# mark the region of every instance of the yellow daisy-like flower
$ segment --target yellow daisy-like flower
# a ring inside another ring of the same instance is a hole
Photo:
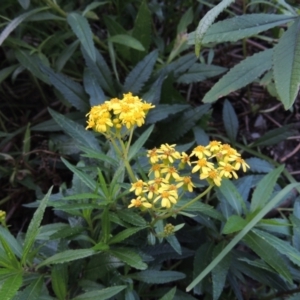
[[[171,189],[170,191],[168,185],[163,185],[161,186],[163,187],[159,188],[158,193],[159,195],[155,198],[153,202],[155,203],[159,200],[161,200],[161,206],[163,207],[170,208],[172,204],[176,204],[177,203],[178,195],[177,190]]]
[[[177,170],[174,166],[168,166],[164,168],[161,171],[162,174],[166,173],[166,178],[165,178],[168,182],[171,178],[178,179],[180,177]]]
[[[157,148],[153,148],[152,150],[148,150],[147,153],[147,157],[149,157],[150,163],[153,164],[157,163],[159,161],[159,157],[157,152]]]
[[[184,186],[182,187],[190,192],[194,191],[193,190],[193,188],[195,188],[194,184],[193,184],[190,176],[183,176],[185,177],[181,177],[175,181],[179,181],[180,182],[176,185],[179,189],[179,187]]]
[[[207,155],[207,157],[211,156],[211,152],[205,147],[201,145],[198,145],[198,146],[194,148],[191,154],[191,156],[195,156],[199,159],[205,158]]]
[[[209,143],[210,144],[206,146],[206,150],[207,149],[211,152],[218,152],[220,150],[221,146],[221,142],[217,141],[213,140],[215,141],[212,141]]]
[[[131,203],[132,204],[128,205],[128,208],[134,207],[138,208],[142,207],[143,208],[151,208],[152,206],[152,204],[147,201],[146,198],[142,197],[141,198],[140,196],[135,199],[133,199],[132,198]]]
[[[130,190],[132,192],[134,191],[137,196],[141,194],[142,194],[143,188],[145,186],[145,182],[141,181],[143,180],[139,180],[131,184],[132,186]]]
[[[149,176],[152,172],[154,173],[154,177],[157,178],[161,177],[161,170],[163,165],[159,164],[155,164],[151,166],[149,173]]]
[[[145,186],[142,193],[147,194],[148,199],[151,200],[153,199],[154,195],[156,195],[158,193],[159,185],[154,183],[156,182],[152,180],[153,181],[149,181]]]
[[[174,159],[180,159],[181,157],[180,153],[177,151],[175,149],[176,144],[171,145],[167,144],[162,144],[158,150],[156,152],[160,154],[159,158],[161,159],[169,162],[172,163],[174,162]]]
[[[191,166],[190,157],[189,155],[184,152],[182,152],[181,157],[181,163],[185,165],[185,164],[189,164],[187,165]]]
[[[240,157],[237,157],[233,163],[232,161],[233,167],[234,165],[235,170],[239,170],[242,166],[243,171],[246,172],[248,167],[249,169],[250,167],[245,161],[245,160]]]
[[[222,162],[219,162],[220,167],[217,169],[220,171],[220,175],[221,177],[232,178],[232,174],[236,180],[238,177],[233,166],[228,163],[224,162],[220,161]]]
[[[194,173],[200,170],[202,172],[207,172],[212,169],[214,168],[214,164],[210,162],[209,162],[204,158],[202,158],[195,162],[193,162],[193,164],[197,164],[193,167],[192,172],[193,173]]]
[[[221,184],[221,179],[222,179],[218,171],[214,169],[213,170],[209,170],[208,172],[203,173],[200,175],[200,179],[208,179],[214,182],[215,185],[220,186]]]

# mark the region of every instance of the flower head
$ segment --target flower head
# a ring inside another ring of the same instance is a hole
[[[132,198],[131,203],[128,207],[129,208],[133,207],[140,208],[151,208],[152,206],[152,204],[147,201],[146,198],[140,196],[135,199],[133,199]]]

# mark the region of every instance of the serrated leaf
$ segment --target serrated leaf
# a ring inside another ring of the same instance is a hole
[[[193,21],[194,15],[193,11],[193,7],[190,7],[182,16],[179,21],[179,22],[177,26],[177,35],[186,32],[187,28]]]
[[[231,254],[227,254],[217,266],[212,270],[213,298],[215,300],[219,299],[220,296],[224,288],[228,271],[231,263]],[[220,253],[225,246],[225,242],[221,242],[213,249],[213,253],[212,255],[213,259]]]
[[[63,300],[66,298],[68,290],[67,286],[68,280],[68,269],[67,264],[58,264],[51,267],[51,280],[52,288],[56,296],[59,300]]]
[[[102,104],[107,98],[104,94],[103,90],[102,89],[98,83],[97,79],[93,73],[88,69],[85,69],[84,74],[83,80],[84,82],[84,87],[86,91],[89,95],[90,96],[90,100],[89,101],[91,106],[94,106]]]
[[[195,126],[193,129],[194,136],[196,141],[197,145],[201,145],[205,146],[209,144],[209,137],[205,131],[199,126]]]
[[[148,139],[152,132],[154,128],[154,125],[152,125],[144,132],[143,133],[132,146],[131,145],[129,151],[128,156],[128,161],[130,161],[140,150]]]
[[[268,264],[281,275],[289,282],[291,283],[292,282],[292,278],[290,273],[284,261],[278,253],[276,249],[265,241],[266,240],[262,238],[252,231],[247,234],[243,239],[243,240],[247,245],[250,248]]]
[[[184,110],[190,107],[189,105],[179,104],[170,105],[166,104],[157,104],[154,109],[150,110],[148,114],[147,113],[146,122],[148,124],[152,124],[162,120],[167,119],[169,115],[175,114]]]
[[[203,270],[201,272],[186,289],[188,291],[195,287],[205,276],[209,274],[214,267],[233,249],[250,230],[272,209],[293,189],[300,186],[300,183],[294,183],[288,185],[282,190],[270,201],[257,213],[239,233],[234,237],[216,258]]]
[[[49,257],[36,266],[37,269],[43,266],[54,264],[58,264],[72,261],[92,256],[96,253],[94,250],[90,249],[78,249],[76,250],[67,250],[56,254],[50,257]]]
[[[212,77],[217,76],[227,71],[227,68],[220,67],[220,66],[195,63],[186,72],[180,76],[176,80],[177,83],[189,84],[195,82],[200,82]]]
[[[62,157],[61,158],[61,159],[65,165],[85,183],[87,187],[88,187],[93,191],[95,191],[97,188],[97,182],[91,177],[83,172],[79,170],[74,166],[72,165],[66,160]]]
[[[273,60],[274,67],[273,68],[274,72],[274,76],[276,89],[285,109],[289,109],[293,104],[297,96],[299,88],[300,82],[300,59],[299,61],[300,53],[300,29],[299,31],[300,18],[297,18],[294,23],[294,24],[290,26],[280,39],[277,45],[274,47]]]
[[[225,225],[222,232],[224,234],[230,234],[239,231],[244,228],[247,224],[247,221],[241,217],[236,215],[231,215],[233,216],[230,216],[225,224]]]
[[[52,191],[52,186],[47,193],[41,201],[38,208],[35,212],[28,227],[25,237],[24,241],[24,245],[21,262],[24,265],[26,261],[36,238],[38,234],[40,229],[40,225],[50,196]]]
[[[123,286],[115,286],[102,289],[103,290],[90,291],[80,295],[72,299],[73,300],[92,300],[99,299],[103,300],[110,299],[115,295],[116,295],[126,288],[128,286],[124,285],[121,285]]]
[[[177,239],[175,235],[169,235],[171,236],[167,236],[166,239],[167,241],[176,252],[180,255],[182,254],[182,251],[181,246]]]
[[[141,89],[146,82],[149,78],[151,74],[156,61],[158,56],[158,52],[159,51],[155,50],[151,52],[141,61],[140,61],[128,75],[125,80],[124,86],[123,89],[124,92],[131,92],[135,94],[139,93]]]
[[[10,231],[5,228],[1,226],[0,227],[0,236],[4,239],[11,249],[16,256],[20,258],[22,254],[22,247],[20,243],[18,241],[10,232]]]
[[[196,122],[200,120],[204,114],[205,115],[208,112],[211,106],[206,104],[185,111],[181,116],[176,119],[176,122],[173,122],[168,126],[165,125],[160,131],[160,139],[165,141],[169,141],[171,142],[177,140],[195,126]],[[172,129],[170,132],[170,128]]]
[[[279,177],[284,168],[284,164],[266,175],[263,178],[258,184],[252,195],[251,202],[250,211],[253,212],[257,211],[264,207],[269,200],[272,192]]]
[[[233,107],[230,102],[226,99],[223,106],[223,122],[226,132],[228,136],[231,141],[232,142],[236,141],[237,133],[238,133],[239,123],[238,118]]]
[[[291,129],[293,125],[291,123],[290,125],[286,125],[269,131],[261,137],[254,141],[252,144],[253,147],[260,146],[268,146],[272,145],[277,144],[282,141],[295,134],[295,131]]]
[[[295,264],[299,267],[300,265],[300,253],[297,249],[290,245],[290,243],[286,241],[284,241],[273,235],[263,231],[255,229],[251,231],[256,235],[263,239],[266,242],[273,247],[280,253],[286,256]]]
[[[124,240],[134,234],[144,229],[143,227],[137,227],[139,228],[132,227],[130,228],[128,228],[120,232],[111,238],[108,242],[109,244],[113,244],[118,243]]]
[[[145,270],[147,271],[142,271],[138,273],[130,274],[129,276],[134,279],[143,282],[150,284],[162,284],[180,280],[186,277],[187,276],[183,273],[175,271],[165,271],[149,270]]]
[[[113,84],[113,80],[111,74],[111,72],[105,60],[99,51],[95,49],[96,57],[96,63],[94,62],[86,52],[84,48],[81,48],[82,53],[84,57],[86,64],[89,70],[90,71],[94,74],[95,78],[97,78],[98,82],[101,87],[102,88],[112,96],[115,96],[116,92]]]
[[[287,219],[281,219],[276,218],[272,219],[264,219],[259,222],[256,227],[264,230],[265,231],[276,233],[288,236],[292,235],[291,234],[291,224],[289,220]]]
[[[127,46],[127,47],[140,51],[145,51],[145,49],[143,45],[135,38],[129,35],[125,34],[118,34],[109,38],[108,40],[111,42]]]
[[[164,75],[163,77],[162,75],[158,77],[156,81],[155,81],[147,92],[143,94],[142,99],[143,99],[147,102],[149,102],[153,104],[155,104],[159,103],[161,96],[162,85],[164,81]]]
[[[60,72],[68,61],[72,56],[76,50],[81,41],[77,40],[72,43],[64,48],[64,49],[61,53],[57,58],[55,62],[55,70],[58,72]]]
[[[235,66],[218,81],[213,87],[204,97],[202,102],[209,103],[214,102],[219,98],[225,96],[234,91],[243,87],[252,82],[272,67],[272,57],[273,49],[269,49],[264,51],[257,53],[245,59],[241,62]]]
[[[41,72],[40,67],[41,64],[43,63],[39,57],[35,54],[30,54],[30,51],[20,50],[21,49],[17,49],[13,52],[15,53],[16,57],[22,66],[28,70],[36,77],[44,82],[48,84],[50,83],[48,78],[45,74]]]
[[[242,39],[255,35],[263,31],[265,31],[271,28],[282,25],[295,19],[295,17],[286,15],[268,14],[261,13],[257,14],[248,14],[244,15],[236,16],[232,18],[220,21],[212,25],[206,32],[202,40],[202,44],[214,43],[235,42]],[[194,32],[189,34],[189,44],[194,44]]]
[[[19,291],[17,298],[17,300],[39,300],[41,295],[43,285],[44,281],[44,276],[40,276],[35,280],[23,290],[21,292]]]
[[[241,215],[243,210],[245,214],[247,210],[243,199],[239,193],[237,189],[231,181],[227,179],[223,179],[222,182],[221,186],[216,189],[221,192],[221,193],[232,208],[233,208],[237,215]]]
[[[235,0],[223,0],[206,13],[206,15],[201,19],[195,32],[195,53],[197,57],[199,57],[202,41],[205,34],[214,21],[222,11],[226,9],[226,7],[230,5]]]
[[[2,283],[0,289],[0,299],[3,300],[11,300],[15,295],[21,286],[22,285],[23,277],[23,273],[21,272],[19,272],[14,274],[8,278],[3,282]]]
[[[80,41],[82,45],[93,62],[97,61],[96,60],[96,54],[93,39],[93,35],[90,27],[88,22],[85,17],[82,16],[77,13],[73,12],[68,14],[67,18],[67,22],[68,22],[72,29],[72,30]]]
[[[271,172],[274,168],[274,166],[268,162],[262,159],[256,158],[257,157],[253,157],[245,160],[248,165],[249,165],[252,172],[263,173],[267,173]]]
[[[43,10],[50,9],[47,7],[40,7],[42,8],[37,8],[20,15],[11,21],[3,30],[0,35],[0,46],[1,46],[3,42],[15,28],[25,20],[31,16]]]
[[[135,226],[144,227],[148,226],[144,218],[130,210],[119,210],[118,212],[117,210],[117,215],[118,215],[120,219],[126,222]]]
[[[147,264],[145,264],[142,260],[142,259],[135,251],[131,250],[132,249],[117,247],[119,248],[114,249],[110,249],[109,252],[123,262],[134,268],[141,270],[143,270],[147,269]]]
[[[160,300],[173,300],[176,293],[176,287],[173,287],[172,289],[167,292],[164,296],[159,299]]]
[[[43,65],[40,67],[43,72],[44,73],[49,76],[49,79],[52,84],[61,92],[64,97],[68,102],[79,110],[85,113],[89,110],[89,107],[87,103],[87,98],[81,85],[72,80],[68,77],[62,74],[56,73],[50,68],[47,67]]]
[[[140,51],[132,50],[131,53],[131,61],[135,63],[141,60],[145,55],[149,48],[151,41],[151,21],[152,23],[151,13],[147,5],[147,1],[142,1],[140,6],[134,23],[134,27],[132,31],[132,36],[141,42],[145,49],[144,53]]]
[[[99,144],[92,132],[86,130],[84,127],[77,123],[67,118],[63,115],[56,112],[50,108],[48,108],[49,112],[53,118],[66,134],[70,135],[74,140],[79,142],[82,146],[88,146],[92,149],[97,151],[101,151]]]

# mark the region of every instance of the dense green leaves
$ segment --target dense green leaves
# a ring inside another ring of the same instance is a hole
[[[150,284],[161,284],[176,281],[185,278],[185,274],[181,273],[182,272],[170,271],[163,271],[149,270],[145,270],[147,271],[142,271],[138,273],[134,273],[130,275],[130,277],[142,282],[144,282]]]
[[[144,263],[139,255],[134,251],[128,248],[123,248],[117,247],[119,248],[112,249],[111,248],[110,253],[116,257],[120,260],[124,262],[130,266],[136,269],[143,270],[147,269],[147,264]]]
[[[120,286],[117,286],[105,288],[101,290],[90,291],[73,298],[73,300],[90,300],[99,299],[104,300],[109,299],[115,295],[116,295],[126,288],[125,284]]]

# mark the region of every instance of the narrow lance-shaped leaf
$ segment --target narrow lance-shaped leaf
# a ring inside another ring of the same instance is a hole
[[[71,13],[67,15],[67,20],[72,29],[72,30],[80,41],[82,45],[94,63],[96,60],[96,56],[94,44],[93,39],[93,35],[87,20],[86,18],[76,13]]]
[[[298,93],[300,82],[300,26],[300,18],[297,18],[293,25],[290,26],[280,39],[278,43],[274,48],[273,60],[274,66],[274,76],[276,89],[285,109],[289,109],[293,104]]]
[[[98,82],[96,76],[89,69],[85,69],[84,74],[83,81],[84,79],[84,87],[86,91],[89,95],[90,96],[90,100],[89,101],[91,106],[94,106],[102,104],[107,98],[104,94],[104,93],[101,87]]]
[[[87,292],[76,297],[71,300],[89,300],[102,299],[100,300],[112,299],[113,296],[119,293],[127,287],[124,285],[122,286],[116,286],[110,287],[100,290],[96,290]]]
[[[115,35],[109,38],[109,42],[110,40],[111,42],[123,45],[127,45],[126,46],[140,51],[144,51],[145,49],[141,43],[138,40],[131,36],[126,34],[117,34],[119,35]]]
[[[234,142],[235,141],[237,136],[238,130],[239,125],[238,118],[233,107],[230,102],[226,99],[224,103],[223,110],[223,121],[225,128],[227,134],[231,141],[232,142]]]
[[[253,55],[253,56],[247,58],[234,67],[220,79],[206,95],[203,99],[203,102],[208,103],[214,102],[219,98],[225,96],[234,91],[243,87],[252,82],[272,67],[272,57],[273,49],[269,49]]]
[[[22,272],[19,272],[14,274],[1,283],[0,292],[0,299],[3,300],[11,300],[15,295],[21,286],[22,284],[23,279],[23,275]]]
[[[202,41],[205,34],[208,29],[221,12],[235,0],[224,0],[219,3],[219,4],[215,6],[209,11],[206,14],[200,21],[195,33],[195,53],[197,57],[199,57],[201,46]]]

